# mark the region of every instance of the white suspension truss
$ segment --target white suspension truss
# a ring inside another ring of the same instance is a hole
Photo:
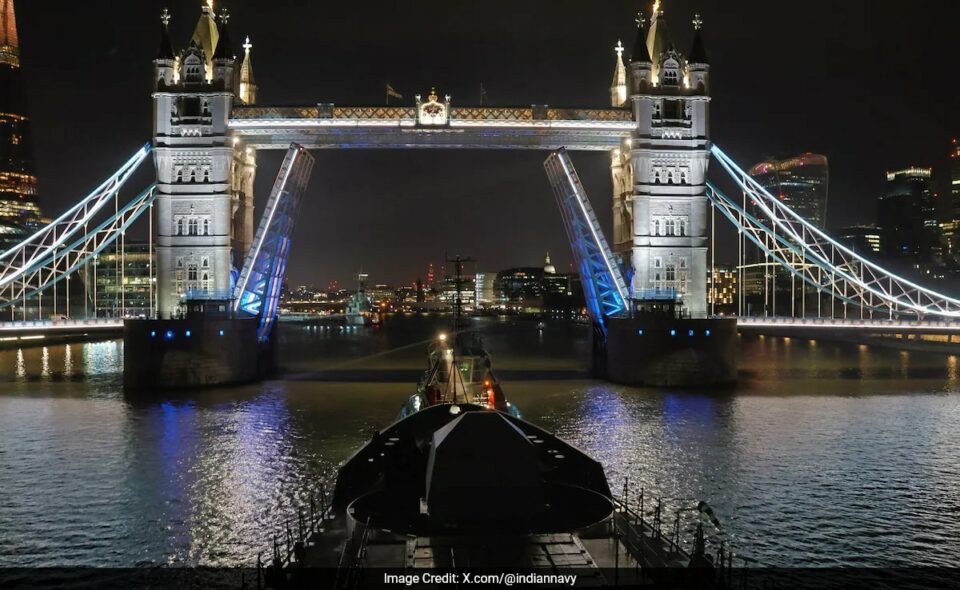
[[[0,293],[10,289],[16,283],[24,281],[24,276],[33,272],[59,250],[70,240],[87,231],[89,225],[104,206],[110,202],[148,156],[152,148],[149,143],[139,150],[109,178],[83,199],[58,218],[16,246],[0,253]]]
[[[743,192],[743,200],[739,202],[724,195],[713,184],[708,184],[707,197],[730,221],[767,255],[783,266],[791,273],[819,291],[829,293],[841,301],[871,312],[882,312],[891,317],[901,314],[953,318],[960,317],[960,300],[948,296],[916,284],[887,270],[852,251],[803,218],[757,183],[718,147],[713,145],[710,153]]]
[[[0,289],[0,309],[5,309],[31,299],[64,280],[93,260],[108,247],[121,237],[140,216],[149,211],[156,197],[156,186],[153,185],[95,227],[84,231],[74,241],[51,248],[44,257],[35,260],[30,267],[15,275],[15,279]]]

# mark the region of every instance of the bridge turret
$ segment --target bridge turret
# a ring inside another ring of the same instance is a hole
[[[174,54],[164,23],[160,57],[155,61],[158,83],[154,94],[154,154],[157,178],[155,221],[157,263],[157,311],[163,318],[185,311],[187,300],[230,296],[232,270],[245,257],[252,235],[252,181],[255,154],[233,138],[228,123],[235,99],[236,61],[226,28],[227,16],[222,16],[223,32],[214,18],[212,1],[208,0],[187,48]]]
[[[683,305],[683,311],[698,317],[706,314],[707,203],[705,195],[705,176],[709,160],[709,97],[706,87],[707,64],[693,64],[677,50],[668,33],[666,19],[658,1],[654,4],[652,24],[643,44],[642,18],[631,65],[633,109],[637,128],[621,148],[622,168],[631,172],[622,176],[633,184],[627,191],[614,185],[614,213],[620,215],[622,225],[633,224],[614,234],[614,250],[620,256],[630,259],[632,295],[642,308],[644,301],[671,299]],[[700,40],[700,49],[690,54],[699,61],[706,58]]]
[[[651,83],[653,65],[647,45],[647,35],[644,27],[645,21],[642,11],[637,13],[637,35],[635,40],[631,57],[630,70],[631,93],[634,94],[641,92],[645,92]]]
[[[710,66],[703,42],[701,32],[703,22],[698,13],[692,21],[695,29],[695,34],[692,46],[687,62],[687,86],[692,89],[696,90],[705,94],[709,93],[709,70]]]
[[[628,97],[627,71],[623,59],[623,54],[624,48],[622,43],[619,39],[615,49],[616,57],[615,70],[612,83],[610,90],[611,98],[611,105],[614,107],[622,107],[627,103]]]
[[[235,93],[236,75],[236,55],[230,38],[228,25],[230,17],[229,12],[224,8],[220,13],[219,39],[213,57],[213,81],[222,82],[224,89],[232,93]]]
[[[155,80],[157,88],[171,86],[176,83],[177,77],[176,59],[169,33],[169,24],[171,16],[169,10],[164,9],[161,14],[161,29],[160,44],[157,57],[154,61],[155,69]]]

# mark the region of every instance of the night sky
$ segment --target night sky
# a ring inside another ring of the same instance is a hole
[[[664,7],[674,41],[683,52],[690,47],[693,12],[702,13],[706,48],[713,68],[712,139],[745,167],[767,156],[816,150],[830,157],[831,177],[828,226],[874,220],[875,198],[883,192],[885,169],[913,164],[934,166],[940,187],[944,187],[949,139],[960,132],[956,58],[960,2],[870,2],[865,0],[786,2],[664,0]],[[329,2],[280,0],[224,0],[232,15],[231,34],[239,54],[242,35],[251,34],[260,105],[383,104],[385,80],[405,95],[407,104],[434,85],[459,105],[478,104],[481,81],[491,106],[608,106],[616,40],[632,47],[637,9],[650,12],[651,1],[579,0]],[[446,251],[479,258],[477,270],[495,271],[510,266],[539,265],[548,249],[560,270],[568,268],[571,254],[542,167],[545,152],[397,151],[316,151],[317,163],[299,222],[289,270],[291,284],[345,282],[362,266],[374,282],[408,283],[425,274],[429,261],[440,265]],[[160,9],[167,5],[173,14],[171,29],[177,49],[188,43],[200,12],[201,0],[49,2],[20,0],[17,5],[21,44],[41,185],[41,204],[48,216],[57,214],[96,185],[151,136],[152,62],[158,47]],[[573,157],[603,224],[610,226],[610,181],[606,154],[581,154]],[[281,151],[260,155],[257,202],[259,214],[279,165]]]

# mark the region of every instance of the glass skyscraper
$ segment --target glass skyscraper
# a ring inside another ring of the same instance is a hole
[[[913,167],[887,173],[887,191],[878,201],[877,219],[882,233],[882,248],[884,256],[895,258],[907,257],[923,261],[930,261],[940,253],[939,233],[932,181],[932,172],[930,168]]]
[[[804,218],[818,227],[824,227],[828,202],[829,172],[827,157],[823,155],[807,153],[783,160],[770,160],[756,164],[749,172],[749,175],[776,197]]]
[[[19,44],[13,0],[0,0],[0,252],[16,244],[37,230],[42,223],[37,194],[37,178],[34,164],[29,120],[26,115],[26,102],[19,56]]]
[[[940,224],[942,242],[945,248],[945,255],[954,260],[960,259],[960,142],[953,138],[951,147],[950,160],[950,186],[949,219]]]

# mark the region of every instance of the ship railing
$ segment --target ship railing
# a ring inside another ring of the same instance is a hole
[[[272,534],[272,548],[269,562],[264,563],[263,552],[257,553],[256,566],[256,589],[285,587],[290,569],[303,566],[307,547],[311,545],[313,537],[324,530],[326,520],[332,517],[331,507],[327,495],[325,484],[321,482],[318,493],[308,492],[307,502],[295,507],[295,523],[292,527],[290,516],[285,517],[283,529]]]
[[[346,590],[359,587],[366,559],[371,529],[369,516],[361,529],[355,528],[350,538],[344,545],[341,553],[333,588],[337,590],[341,589]]]
[[[694,558],[712,563],[715,587],[727,589],[745,587],[747,558],[734,553],[731,545],[727,539],[707,535],[705,531],[711,529],[721,534],[720,524],[711,507],[702,501],[693,506],[682,505],[675,510],[674,519],[669,531],[665,530],[663,497],[657,497],[655,502],[650,501],[642,487],[638,490],[631,490],[628,477],[624,481],[621,496],[613,495],[614,515],[613,523],[615,535],[635,560],[642,573],[644,569],[687,568]],[[690,512],[697,512],[697,523],[694,534],[692,555],[683,548],[681,515]],[[717,547],[714,555],[707,554],[707,544]],[[735,571],[734,567],[735,559],[741,562],[742,567]]]

